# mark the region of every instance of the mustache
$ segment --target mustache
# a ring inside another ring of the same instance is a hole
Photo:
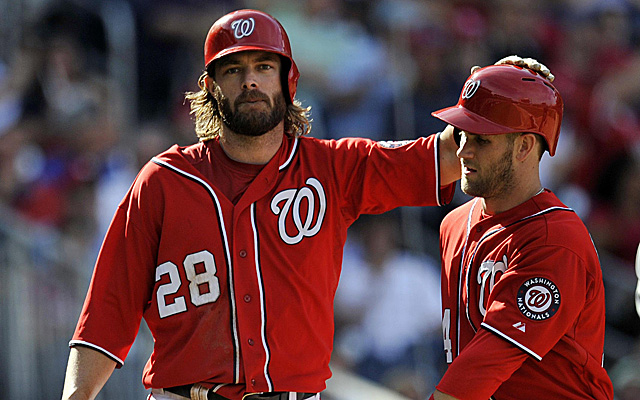
[[[263,101],[267,102],[270,106],[271,103],[269,97],[264,93],[256,89],[248,91],[242,93],[237,97],[235,101],[235,105],[237,105],[244,102]]]

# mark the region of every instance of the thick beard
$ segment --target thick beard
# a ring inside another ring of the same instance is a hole
[[[487,199],[499,196],[509,192],[515,186],[512,155],[513,151],[513,146],[509,146],[503,155],[494,166],[490,167],[490,175],[477,180],[472,183],[463,176],[461,180],[461,188],[463,192],[471,196],[480,197]]]
[[[276,127],[284,119],[286,112],[286,104],[283,96],[279,95],[274,98],[275,103],[272,107],[272,101],[264,93],[254,90],[249,92],[245,92],[236,99],[235,104],[236,113],[232,110],[229,99],[223,95],[219,100],[221,117],[225,124],[234,132],[240,135],[256,137],[263,135]],[[237,111],[240,103],[249,99],[254,99],[264,100],[272,110],[268,111],[249,111],[245,112]]]

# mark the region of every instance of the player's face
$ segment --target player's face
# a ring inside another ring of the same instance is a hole
[[[506,135],[480,135],[472,134],[462,131],[460,146],[458,153],[462,166],[461,188],[466,194],[487,199],[502,196],[508,193],[515,185],[513,162],[513,152],[514,146],[513,139]]]
[[[235,133],[248,136],[260,136],[273,129],[283,120],[286,112],[286,105],[282,90],[280,75],[281,67],[281,61],[279,56],[270,52],[256,51],[245,51],[229,55],[216,62],[214,75],[221,92],[216,95],[223,121]]]

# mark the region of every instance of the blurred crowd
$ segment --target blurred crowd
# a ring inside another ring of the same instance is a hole
[[[197,141],[183,93],[197,89],[197,79],[203,69],[202,44],[212,22],[225,13],[238,8],[258,8],[279,18],[290,36],[294,58],[301,72],[297,98],[312,108],[313,136],[327,138],[363,136],[378,140],[410,139],[437,132],[444,127],[430,112],[454,104],[472,65],[485,66],[511,54],[535,58],[549,66],[566,107],[557,156],[543,159],[543,183],[583,217],[599,251],[614,260],[616,267],[631,271],[640,235],[640,0],[245,0],[102,0],[1,0],[0,11],[0,204],[30,220],[56,229],[72,241],[71,258],[93,260],[114,210],[143,163],[175,142],[184,146]],[[353,227],[345,253],[344,281],[337,294],[336,360],[366,376],[392,386],[415,399],[422,399],[441,372],[440,362],[425,363],[424,359],[441,358],[439,324],[437,232],[442,216],[466,199],[459,191],[453,205],[439,209],[420,210],[417,216],[424,243],[401,232],[402,212],[388,214],[388,224],[367,219]],[[633,303],[615,304],[613,328],[636,340],[630,352],[639,352],[640,323],[619,307],[633,309]],[[620,399],[638,398],[640,378],[630,377],[623,360],[611,365],[611,372],[618,365]],[[89,260],[77,274],[88,279],[93,266]]]

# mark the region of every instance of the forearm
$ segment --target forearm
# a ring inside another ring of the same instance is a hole
[[[458,146],[454,139],[454,126],[448,125],[442,132],[439,137],[439,152],[440,174],[440,182],[441,186],[446,186],[460,179],[461,175],[461,164],[457,154]]]
[[[116,365],[115,361],[103,354],[95,350],[85,347],[77,346],[71,348],[65,377],[62,400],[87,400],[94,399],[107,381],[112,373]]]
[[[447,393],[452,397],[439,397],[443,399],[485,400],[491,397],[502,384],[506,380],[516,371],[529,356],[521,350],[505,340],[482,328],[476,334],[474,338],[461,352],[449,367],[436,387],[442,394]]]

